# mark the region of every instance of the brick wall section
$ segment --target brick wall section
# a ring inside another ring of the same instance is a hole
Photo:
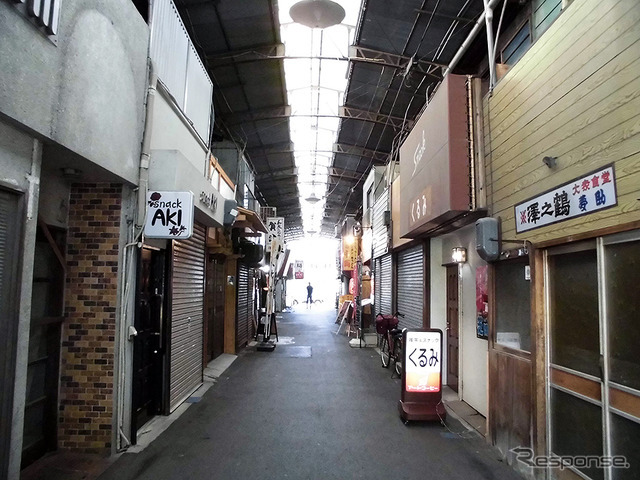
[[[112,435],[116,317],[118,270],[118,248],[121,214],[122,187],[118,184],[87,184],[72,184],[70,202],[67,256],[67,274],[65,298],[66,319],[62,334],[60,410],[58,433],[58,448],[85,452],[108,454],[111,448]]]

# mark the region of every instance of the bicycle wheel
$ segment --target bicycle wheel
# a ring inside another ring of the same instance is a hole
[[[388,340],[387,335],[382,335],[381,340],[380,350],[382,367],[384,368],[388,368],[390,363],[389,341]]]
[[[400,376],[402,375],[402,371],[403,367],[402,363],[403,361],[403,353],[402,342],[399,338],[394,341],[394,357],[395,361],[394,364],[396,373]]]

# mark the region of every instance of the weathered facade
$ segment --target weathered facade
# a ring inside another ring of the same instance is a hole
[[[503,243],[501,258],[491,266],[491,308],[489,417],[492,441],[515,463],[511,448],[530,445],[541,455],[624,455],[632,468],[626,469],[574,466],[564,471],[549,470],[554,478],[619,478],[637,478],[638,456],[629,439],[640,436],[640,388],[637,356],[630,354],[640,337],[640,327],[631,319],[640,309],[637,298],[637,264],[640,257],[640,140],[638,135],[640,76],[640,6],[635,1],[572,1],[505,76],[483,103],[489,215],[500,220],[501,238],[522,243]]]

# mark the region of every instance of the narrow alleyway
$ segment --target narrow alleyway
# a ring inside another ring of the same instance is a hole
[[[397,407],[400,391],[400,380],[391,377],[391,371],[382,369],[375,350],[350,348],[344,335],[335,335],[334,310],[305,309],[301,305],[295,312],[282,314],[278,327],[281,340],[290,337],[293,343],[281,342],[273,353],[259,352],[249,346],[198,403],[194,404],[165,432],[141,453],[125,454],[101,476],[99,480],[168,479],[354,479],[519,479],[519,475],[498,460],[495,452],[478,436],[471,435],[461,424],[450,417],[447,421],[448,429],[439,424],[415,423],[405,426],[398,416]]]

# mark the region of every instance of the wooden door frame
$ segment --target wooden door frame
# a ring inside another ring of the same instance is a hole
[[[456,263],[449,263],[442,265],[446,268],[445,297],[446,298],[445,305],[447,316],[446,320],[448,324],[448,318],[449,300],[448,296],[449,292],[449,268],[456,268],[457,300],[457,319],[458,323],[457,328],[458,333],[457,338],[458,353],[457,358],[456,391],[460,399],[462,396],[462,386],[460,381],[461,373],[460,375],[461,355],[462,354],[460,329],[461,325],[461,296],[460,292],[461,284],[459,276],[460,266]],[[449,347],[449,333],[450,329],[447,326],[446,331],[447,359],[447,386],[453,389],[449,383],[449,376],[450,358],[448,349]]]

